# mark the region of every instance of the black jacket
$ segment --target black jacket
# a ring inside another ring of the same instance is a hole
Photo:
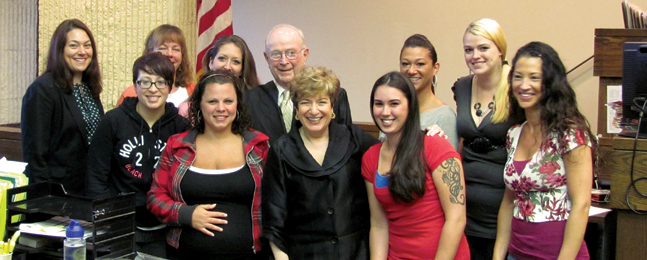
[[[258,86],[245,92],[244,96],[247,109],[252,121],[252,128],[266,134],[270,139],[271,145],[281,136],[287,132],[283,123],[283,117],[278,104],[278,90],[273,80],[263,85]],[[342,87],[334,104],[333,110],[336,116],[334,121],[341,124],[349,125],[353,125],[347,94]],[[292,128],[296,128],[300,127],[300,122],[296,121],[293,115],[292,122]],[[296,105],[293,111],[296,111]]]
[[[370,226],[370,214],[364,180],[361,174],[361,163],[364,152],[379,141],[356,126],[348,126],[331,122],[329,129],[329,141],[323,164],[319,165],[305,147],[299,133],[296,129],[278,139],[270,150],[265,168],[262,190],[263,236],[274,243],[292,259],[369,259],[368,238]]]
[[[86,191],[87,196],[95,198],[103,198],[117,195],[121,193],[136,192],[137,226],[148,226],[160,224],[146,208],[147,193],[150,189],[152,181],[152,174],[158,167],[159,160],[169,137],[187,130],[188,124],[186,119],[178,114],[177,108],[171,103],[166,103],[165,111],[162,117],[155,122],[151,128],[136,110],[138,101],[137,97],[127,97],[119,107],[110,111],[104,116],[97,129],[89,149]]]
[[[66,191],[78,195],[83,195],[86,164],[88,146],[87,142],[88,138],[87,125],[72,93],[66,94],[58,87],[50,73],[45,73],[36,79],[28,88],[23,98],[21,114],[21,129],[23,160],[28,163],[24,173],[30,178],[30,183],[37,183],[47,181],[62,183]],[[98,98],[94,99],[101,117],[104,113],[101,102]]]

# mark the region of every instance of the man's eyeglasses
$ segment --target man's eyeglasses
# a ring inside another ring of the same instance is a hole
[[[286,57],[286,58],[290,60],[294,60],[298,58],[299,53],[304,50],[306,49],[304,48],[300,49],[302,50],[295,50],[291,49],[284,52],[278,51],[273,51],[269,53],[269,58],[274,61],[280,61],[282,57],[284,53]]]
[[[168,87],[168,81],[161,80],[159,81],[151,82],[153,81],[144,80],[136,81],[136,83],[142,88],[147,89],[151,87],[153,85],[155,85],[157,89],[163,89],[167,87]]]

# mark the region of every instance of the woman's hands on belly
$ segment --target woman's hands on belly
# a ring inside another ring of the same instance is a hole
[[[193,212],[192,217],[192,227],[197,230],[209,236],[215,236],[211,231],[215,231],[222,232],[224,229],[217,225],[223,225],[227,224],[227,220],[223,219],[228,216],[226,213],[215,211],[210,211],[216,208],[216,204],[203,204],[197,206]]]

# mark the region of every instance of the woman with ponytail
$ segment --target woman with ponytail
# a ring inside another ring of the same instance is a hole
[[[436,75],[440,69],[440,65],[435,47],[426,36],[419,34],[415,34],[406,39],[401,50],[400,57],[400,72],[410,79],[416,90],[418,99],[420,114],[421,129],[425,129],[430,126],[435,125],[441,128],[454,148],[458,150],[458,136],[456,132],[456,114],[453,109],[446,105],[435,93],[438,80]]]
[[[507,155],[505,147],[506,132],[513,124],[508,118],[508,99],[507,94],[509,87],[507,80],[510,67],[505,60],[507,45],[502,29],[496,21],[486,18],[472,22],[465,31],[463,39],[464,56],[466,64],[472,74],[458,79],[452,88],[457,108],[457,132],[462,141],[461,156],[462,154],[467,196],[467,224],[465,230],[473,259],[491,259],[495,241],[498,210],[504,193],[503,170]]]

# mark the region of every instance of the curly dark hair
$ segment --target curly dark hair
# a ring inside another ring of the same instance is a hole
[[[527,44],[518,50],[512,62],[512,67],[511,72],[508,77],[509,84],[512,85],[512,81],[517,61],[523,57],[529,57],[540,58],[542,62],[542,95],[539,101],[541,125],[544,130],[543,134],[545,140],[550,133],[556,133],[561,147],[567,147],[567,141],[564,137],[573,129],[578,129],[584,132],[588,137],[592,143],[593,160],[595,161],[597,153],[597,140],[591,131],[589,121],[579,112],[575,93],[568,81],[565,68],[557,52],[550,46],[542,42],[533,41]],[[517,122],[522,122],[526,120],[525,112],[520,106],[514,95],[512,88],[509,89],[508,94],[510,107],[509,114],[511,119]]]
[[[54,80],[59,88],[65,93],[71,93],[73,85],[73,73],[69,66],[65,60],[64,49],[67,42],[67,33],[75,29],[83,30],[88,36],[90,40],[92,49],[92,54],[90,63],[86,69],[82,74],[82,82],[87,84],[93,98],[99,98],[102,91],[101,74],[100,72],[96,42],[90,29],[81,21],[77,19],[70,19],[62,22],[55,30],[51,39],[46,65],[45,73],[51,73]]]
[[[200,107],[203,95],[207,86],[211,84],[219,84],[223,85],[228,83],[233,85],[236,93],[237,105],[237,115],[232,124],[232,133],[240,135],[250,127],[251,121],[246,108],[243,102],[244,98],[244,85],[240,79],[235,76],[230,72],[226,70],[217,70],[215,71],[208,71],[202,75],[190,99],[190,105],[188,113],[188,117],[193,129],[197,129],[200,133],[204,133],[205,125],[204,119]]]
[[[373,115],[375,93],[378,87],[385,86],[396,88],[402,92],[408,101],[408,114],[404,125],[401,131],[401,138],[396,149],[392,164],[391,170],[387,173],[390,177],[388,186],[392,197],[397,202],[410,203],[421,197],[425,194],[425,186],[427,178],[424,160],[424,134],[420,130],[419,107],[415,88],[409,79],[399,72],[393,71],[384,75],[377,80],[372,88],[370,100],[370,110]],[[376,118],[373,117],[374,123],[378,126]]]

